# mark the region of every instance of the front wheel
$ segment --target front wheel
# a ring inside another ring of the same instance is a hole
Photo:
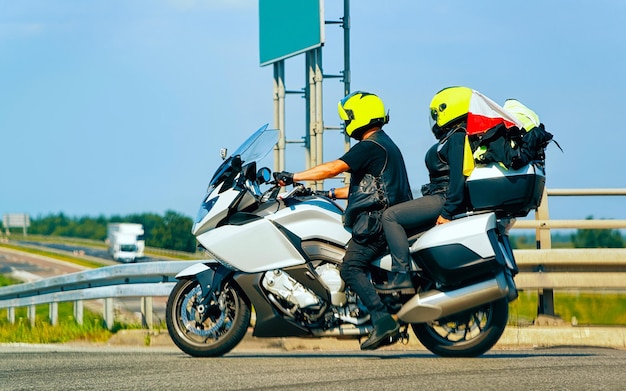
[[[249,325],[251,316],[250,306],[243,295],[237,287],[227,283],[215,301],[213,301],[205,308],[199,305],[201,297],[201,288],[196,280],[181,280],[175,286],[169,296],[166,309],[166,322],[169,334],[175,344],[184,352],[195,357],[215,357],[224,355],[233,349],[243,338]],[[209,316],[202,316],[203,312]]]
[[[430,322],[412,324],[412,328],[419,341],[430,351],[442,357],[475,357],[484,353],[493,347],[500,338],[506,326],[508,319],[508,301],[506,297],[467,311]]]

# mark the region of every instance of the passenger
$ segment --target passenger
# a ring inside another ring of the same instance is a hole
[[[274,175],[281,185],[287,185],[294,182],[322,180],[334,177],[344,172],[350,172],[352,176],[351,186],[329,190],[330,198],[347,198],[358,193],[361,181],[367,176],[381,176],[384,196],[387,205],[394,205],[411,199],[411,192],[404,160],[398,147],[381,128],[389,121],[383,103],[379,97],[370,93],[359,91],[347,96],[338,103],[339,116],[344,121],[346,134],[359,141],[340,158],[297,173],[279,172]],[[398,333],[399,325],[396,319],[390,314],[378,295],[368,276],[370,262],[383,254],[386,249],[385,236],[379,231],[368,238],[356,237],[353,229],[353,235],[348,244],[341,268],[341,277],[354,290],[368,310],[374,327],[368,339],[361,345],[361,349],[367,350],[376,349]],[[348,228],[353,227],[352,222],[366,217],[366,212],[354,211],[350,207],[357,204],[352,202],[350,197],[345,213],[346,218],[352,215],[357,216],[347,223]]]
[[[431,129],[438,142],[426,152],[425,163],[429,173],[430,182],[422,187],[422,197],[392,206],[384,211],[382,219],[384,233],[394,265],[394,270],[400,271],[393,281],[395,286],[412,286],[408,273],[411,269],[411,260],[407,235],[407,231],[411,233],[422,232],[438,224],[449,222],[453,216],[464,211],[465,179],[463,172],[463,162],[467,117],[472,90],[465,87],[449,87],[438,92],[433,98],[430,104],[430,113]]]

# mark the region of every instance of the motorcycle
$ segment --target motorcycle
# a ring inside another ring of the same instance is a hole
[[[259,129],[230,156],[222,149],[223,161],[211,179],[192,230],[199,243],[210,257],[180,272],[176,277],[178,281],[169,296],[166,309],[166,324],[172,340],[183,352],[196,357],[220,357],[238,346],[251,324],[253,308],[255,316],[252,335],[256,337],[366,338],[373,328],[367,309],[356,294],[342,281],[339,270],[346,246],[352,235],[342,225],[343,208],[333,200],[300,184],[285,192],[272,179],[271,171],[265,167],[257,169],[257,163],[270,152],[278,140],[278,132],[265,125]],[[399,291],[386,289],[385,284],[394,274],[389,254],[372,262],[371,280],[391,312],[396,314],[401,324],[400,334],[387,343],[409,338],[408,326],[423,345],[436,355],[447,357],[473,357],[481,355],[493,347],[502,335],[508,321],[508,303],[518,296],[513,277],[517,268],[507,233],[514,220],[510,214],[484,210],[463,215],[450,222],[410,236],[414,289]]]

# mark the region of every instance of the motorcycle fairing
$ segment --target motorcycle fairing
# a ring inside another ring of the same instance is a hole
[[[300,242],[311,239],[322,240],[344,247],[350,239],[350,234],[341,224],[342,219],[341,210],[333,202],[317,198],[292,204],[262,218],[238,213],[230,217],[238,219],[237,224],[224,225],[198,235],[197,239],[211,254],[238,269],[250,273],[283,268],[303,264],[306,260],[306,256],[300,249]],[[234,246],[230,243],[241,243],[241,246]],[[231,191],[227,191],[222,196],[230,195]],[[232,203],[235,197],[229,197]]]
[[[298,203],[291,204],[266,218],[271,219],[295,234],[303,240],[307,240],[313,238],[326,240],[330,242],[345,246],[350,239],[351,235],[342,225],[342,217],[341,210],[331,201],[319,199],[306,200]]]
[[[209,269],[208,263],[218,264],[218,261],[210,261],[208,262],[195,264],[188,267],[179,272],[175,277],[176,279],[189,278],[194,276]]]
[[[283,268],[304,263],[305,259],[289,240],[271,220],[261,218],[242,225],[226,225],[199,235],[197,239],[212,255],[237,269],[247,273],[253,273],[263,271]]]
[[[219,191],[223,184],[220,184],[216,190],[205,195],[204,200],[196,218],[196,221],[192,228],[192,234],[196,236],[213,228],[228,215],[229,207],[237,198],[240,192],[232,189],[227,190],[221,193]]]
[[[302,336],[310,336],[311,333],[309,329],[287,318],[276,310],[270,303],[265,292],[261,289],[261,281],[263,277],[263,273],[246,274],[240,273],[236,273],[234,279],[241,288],[250,287],[245,292],[255,310],[256,321],[253,331],[253,336],[258,337],[284,337],[291,336],[295,337]]]

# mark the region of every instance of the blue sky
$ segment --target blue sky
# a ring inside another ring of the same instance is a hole
[[[35,216],[61,212],[71,216],[113,215],[173,210],[193,217],[208,181],[219,160],[218,151],[222,146],[233,150],[260,125],[272,122],[272,67],[259,67],[258,30],[258,2],[254,0],[54,0],[0,0],[0,213],[28,213]],[[566,152],[548,147],[547,187],[552,188],[626,188],[626,125],[624,120],[626,83],[626,3],[620,0],[557,2],[539,1],[389,1],[359,0],[351,2],[351,44],[352,88],[375,92],[384,100],[392,119],[385,129],[398,142],[405,156],[412,185],[416,190],[428,179],[422,157],[434,140],[428,128],[428,103],[435,92],[449,85],[467,85],[502,103],[506,98],[516,97],[535,110]],[[626,219],[624,198],[553,198],[549,202],[551,217],[563,219],[594,217]],[[327,25],[323,67],[326,74],[337,74],[342,68],[342,31],[337,25]],[[299,95],[287,97],[287,138],[295,141],[304,135],[304,105]],[[339,126],[335,103],[341,98],[342,86],[336,78],[324,81],[324,125]],[[304,85],[304,58],[300,56],[286,60],[287,90],[300,90]],[[340,156],[342,136],[336,131],[327,131],[324,158],[330,160]],[[286,164],[291,171],[303,168],[304,155],[301,146],[290,144]],[[343,0],[325,0],[325,16],[328,21],[341,18]]]

